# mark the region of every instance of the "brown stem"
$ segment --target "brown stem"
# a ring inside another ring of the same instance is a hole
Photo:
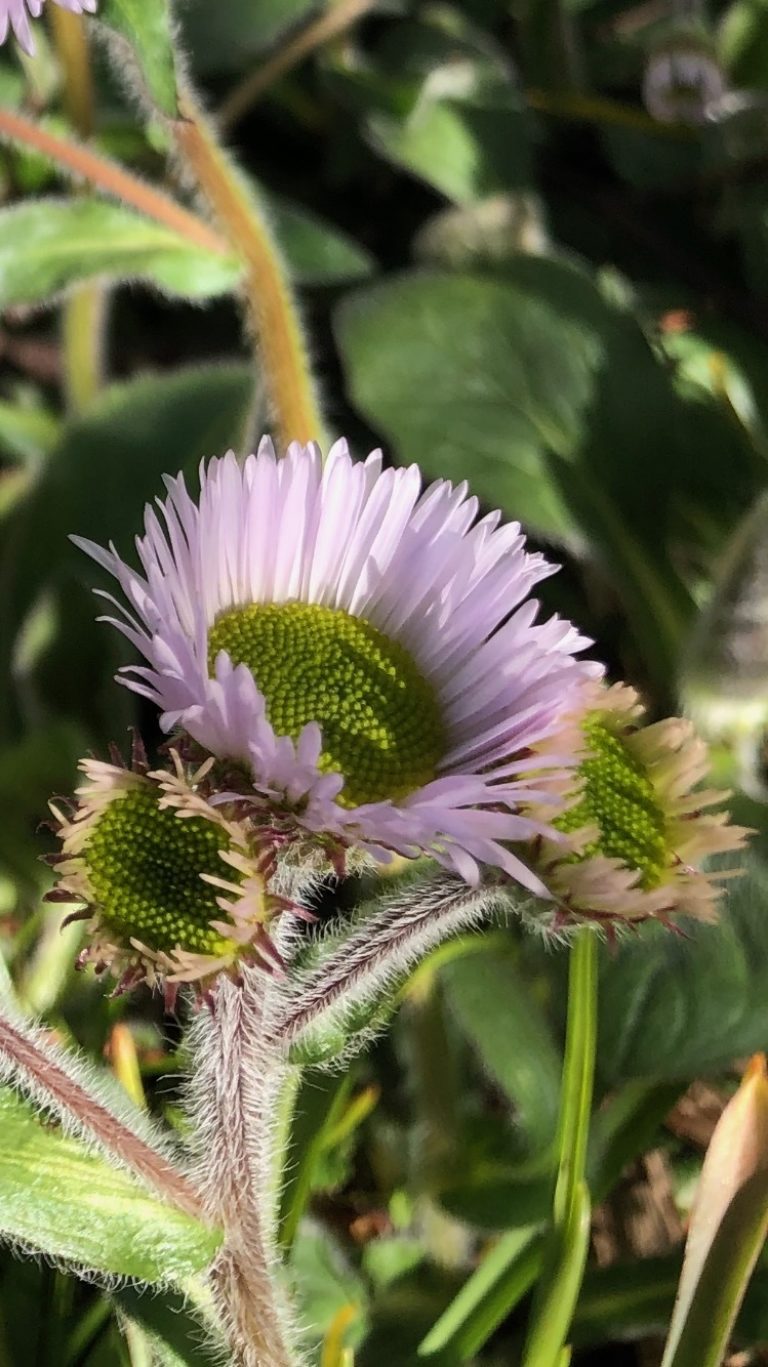
[[[218,112],[218,121],[221,127],[227,128],[236,124],[253,104],[263,97],[268,89],[315,50],[344,32],[374,7],[378,0],[338,0],[291,39],[260,67],[241,81],[222,104]]]
[[[127,1127],[123,1122],[84,1088],[56,1060],[53,1053],[20,1026],[0,1015],[0,1059],[4,1054],[15,1073],[28,1083],[30,1091],[39,1101],[72,1118],[78,1129],[86,1132],[101,1145],[106,1152],[119,1160],[162,1197],[198,1219],[205,1217],[199,1194],[185,1176],[174,1168],[170,1161]]]
[[[229,250],[227,243],[210,226],[169,197],[104,157],[77,143],[54,134],[22,116],[7,110],[0,110],[0,138],[31,148],[69,174],[85,180],[101,191],[122,201],[170,229],[201,249],[225,255]]]

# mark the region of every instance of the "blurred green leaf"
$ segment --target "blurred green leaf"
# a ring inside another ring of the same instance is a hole
[[[337,333],[353,402],[394,446],[401,461],[417,460],[429,475],[470,480],[474,492],[538,533],[580,547],[589,539],[624,601],[628,625],[660,690],[667,688],[693,602],[679,567],[705,547],[708,556],[764,478],[764,466],[745,434],[713,403],[685,401],[649,347],[636,321],[623,309],[607,302],[585,272],[561,262],[518,256],[494,276],[414,272],[351,295],[337,311]],[[722,480],[723,462],[728,461],[729,481]]]
[[[0,748],[0,809],[3,815],[0,825],[0,866],[24,883],[28,883],[32,871],[37,876],[42,870],[36,859],[42,848],[38,825],[49,815],[47,805],[51,795],[70,791],[75,777],[77,761],[85,747],[85,738],[80,729],[62,718],[45,727],[41,727],[13,744]]]
[[[0,680],[9,688],[8,660],[19,628],[43,586],[65,566],[85,582],[94,582],[96,575],[67,539],[74,531],[103,543],[113,538],[128,554],[133,537],[141,528],[143,505],[162,492],[162,475],[183,469],[193,476],[200,459],[220,454],[239,443],[252,408],[253,376],[249,366],[231,365],[186,368],[173,374],[138,378],[107,388],[85,414],[70,421],[31,494],[13,518],[0,564],[0,586],[6,607],[0,630]]]
[[[272,225],[294,281],[302,285],[331,285],[360,280],[373,274],[375,263],[369,252],[322,217],[288,200],[267,194],[265,198]]]
[[[453,63],[433,70],[405,118],[382,112],[370,114],[366,126],[370,141],[377,150],[435,188],[456,204],[468,204],[486,195],[508,191],[528,184],[530,169],[527,116],[521,98],[510,82],[484,79],[470,63]]]
[[[241,71],[245,63],[254,59],[284,33],[292,28],[319,6],[316,0],[227,0],[226,5],[211,4],[211,0],[187,0],[178,10],[186,47],[191,50],[194,68],[203,73]]]
[[[719,50],[734,87],[765,89],[768,84],[768,5],[765,0],[736,0],[725,9],[719,35]]]
[[[286,1250],[292,1245],[311,1192],[315,1176],[328,1143],[328,1136],[341,1117],[353,1084],[353,1075],[320,1075],[314,1070],[308,1070],[299,1089],[294,1106],[290,1145],[281,1192],[280,1225],[279,1241]]]
[[[441,1352],[449,1352],[459,1362],[470,1361],[499,1325],[529,1291],[541,1269],[542,1247],[535,1228],[522,1228],[503,1235],[485,1256],[479,1266],[421,1343],[418,1350],[420,1358],[428,1359]]]
[[[6,456],[33,464],[43,459],[55,445],[59,432],[59,423],[52,415],[43,409],[6,401],[0,401],[0,455]],[[0,227],[0,261],[2,257],[2,231]]]
[[[191,298],[203,298],[234,290],[241,270],[235,258],[194,248],[183,237],[121,206],[97,199],[78,197],[74,199],[41,199],[22,203],[0,212],[0,306],[42,304],[72,285],[96,277],[145,279],[165,292]]]
[[[367,1312],[367,1294],[362,1280],[346,1260],[340,1248],[329,1232],[312,1222],[306,1222],[301,1228],[292,1248],[289,1267],[299,1302],[302,1322],[306,1326],[304,1336],[307,1345],[319,1345],[337,1314],[348,1307],[352,1313],[344,1341],[353,1346],[359,1343],[364,1334]]]
[[[177,1209],[160,1201],[128,1176],[112,1168],[75,1141],[43,1127],[30,1107],[7,1089],[0,1092],[0,1235],[15,1244],[87,1269],[150,1283],[184,1279],[208,1266],[215,1255],[221,1236]]]
[[[210,1367],[221,1361],[222,1347],[218,1342],[215,1327],[203,1316],[197,1317],[193,1313],[188,1293],[166,1288],[148,1290],[133,1286],[125,1286],[111,1293],[111,1298],[130,1319],[141,1326],[150,1339],[155,1353],[159,1359],[157,1367]]]
[[[171,118],[177,117],[177,83],[172,35],[172,20],[167,0],[101,0],[98,11],[98,18],[115,36],[115,65],[120,67],[125,75],[134,77],[161,113]]]
[[[601,975],[598,1068],[602,1084],[608,1088],[625,1079],[686,1079],[726,1068],[734,1058],[760,1050],[768,1044],[768,871],[756,860],[750,860],[743,876],[729,882],[717,926],[688,922],[679,937],[658,926],[643,927],[614,953],[605,950]]]
[[[471,952],[443,966],[440,975],[448,1007],[473,1046],[483,1068],[504,1092],[513,1111],[509,1145],[524,1152],[535,1161],[536,1171],[547,1170],[552,1158],[552,1146],[557,1126],[562,1058],[555,1044],[546,1019],[519,972],[512,952],[502,953],[496,945],[485,952]]]

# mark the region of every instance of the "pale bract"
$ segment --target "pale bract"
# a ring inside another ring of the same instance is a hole
[[[41,16],[45,0],[0,0],[0,46],[7,40],[9,33],[13,33],[21,46],[30,56],[35,52],[32,30],[29,21],[30,17],[36,19]],[[97,13],[97,0],[52,0],[61,8],[74,13]]]
[[[530,777],[530,749],[550,736],[577,689],[600,668],[575,657],[589,643],[557,615],[541,623],[530,590],[555,569],[540,554],[529,552],[518,523],[503,525],[499,512],[478,519],[478,501],[445,480],[423,489],[418,467],[384,469],[380,451],[357,463],[338,441],[323,464],[318,447],[293,444],[279,461],[269,439],[241,466],[232,454],[200,466],[200,499],[191,498],[182,476],[166,479],[167,497],[145,513],[145,535],[136,541],[143,574],[129,567],[116,550],[74,539],[119,581],[127,606],[105,594],[119,614],[107,618],[132,641],[147,663],[122,669],[122,681],[160,706],[165,731],[187,733],[206,751],[235,768],[251,796],[298,833],[386,857],[392,850],[410,858],[427,852],[473,883],[482,864],[495,865],[537,892],[542,883],[509,847],[547,829],[546,821],[523,814],[520,807],[547,798],[549,787]],[[547,761],[554,769],[569,762],[569,755],[552,754]]]

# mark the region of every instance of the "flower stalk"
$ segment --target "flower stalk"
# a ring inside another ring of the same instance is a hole
[[[566,1040],[557,1146],[559,1155],[550,1230],[541,1279],[538,1283],[522,1367],[552,1367],[562,1360],[583,1274],[588,1248],[590,1220],[590,1200],[586,1180],[586,1163],[593,1094],[597,1031],[598,935],[586,926],[575,935],[570,953]]]
[[[224,1244],[212,1273],[214,1299],[228,1335],[236,1367],[299,1367],[292,1314],[279,1279],[275,1224],[275,1172],[273,1131],[285,1069],[278,1052],[268,1046],[265,1030],[271,1008],[271,993],[262,974],[247,969],[239,986],[222,978],[210,1006],[202,1010],[192,1030],[193,1067],[190,1078],[188,1102],[199,1145],[198,1177],[210,1219],[221,1224],[225,1232]]]
[[[256,339],[268,397],[281,444],[322,440],[324,427],[299,314],[279,250],[255,191],[247,185],[218,142],[211,126],[188,88],[181,96],[180,106],[183,118],[170,125],[178,149],[229,242],[246,264],[244,289],[248,313]]]

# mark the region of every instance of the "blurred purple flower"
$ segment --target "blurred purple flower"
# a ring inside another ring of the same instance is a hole
[[[4,44],[11,30],[25,51],[30,55],[34,54],[34,43],[28,17],[40,18],[45,0],[0,0],[0,45]],[[97,0],[53,0],[62,8],[74,13],[95,13],[97,8]]]

